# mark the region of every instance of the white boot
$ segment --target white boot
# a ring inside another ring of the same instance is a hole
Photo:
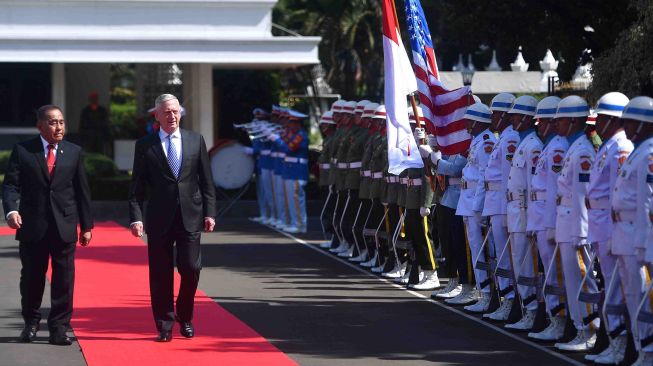
[[[452,286],[450,291],[448,292],[444,292],[444,291],[434,296],[438,299],[449,299],[454,298],[459,295],[462,291],[463,287],[459,283],[457,278],[453,284],[452,282]]]
[[[488,318],[497,321],[505,321],[508,319],[512,306],[514,299],[508,299],[504,298],[499,307],[493,313],[485,314],[484,313],[483,318]]]
[[[446,283],[448,284],[444,287],[433,291],[431,295],[431,298],[436,298],[437,295],[443,293],[448,293],[458,286],[458,278],[452,278]]]
[[[543,330],[539,332],[530,332],[528,335],[529,338],[545,341],[557,341],[563,337],[566,323],[566,318],[558,315],[550,319],[550,323],[548,327]]]
[[[596,333],[592,330],[589,329],[585,330],[578,330],[576,337],[572,341],[565,343],[556,343],[555,346],[557,349],[565,351],[582,352],[586,352],[590,350],[594,345],[596,340]]]
[[[485,292],[481,292],[479,300],[474,304],[465,306],[464,310],[475,313],[482,313],[486,312],[489,307],[491,299],[490,293]]]
[[[470,304],[474,302],[478,299],[478,295],[476,292],[474,287],[468,284],[463,284],[461,287],[461,292],[456,296],[452,298],[446,299],[445,302],[452,305],[465,305]]]
[[[536,314],[536,310],[525,310],[523,317],[519,321],[515,323],[505,325],[504,328],[508,329],[521,330],[523,331],[532,329],[535,320]]]
[[[653,365],[653,352],[651,352],[639,351],[639,356],[635,362],[630,366],[648,366]]]
[[[431,290],[435,289],[440,286],[440,282],[436,271],[424,271],[424,279],[419,283],[409,287],[416,290]]]
[[[374,273],[382,273],[384,268],[385,268],[385,263],[386,262],[382,261],[381,262],[378,266],[372,267],[371,266],[371,271]],[[374,265],[373,263],[372,265]]]
[[[406,263],[402,264],[398,264],[396,263],[394,268],[389,272],[383,273],[382,276],[388,278],[394,279],[395,278],[401,278],[404,274],[406,270],[407,265]]]
[[[351,245],[348,249],[348,250],[341,252],[337,253],[337,256],[340,257],[345,258],[349,258],[353,257],[353,254],[355,250],[355,245]]]
[[[624,335],[620,335],[611,340],[608,348],[599,354],[594,357],[593,361],[598,364],[611,365],[616,365],[622,362],[624,358],[626,349],[627,337],[624,333]]]
[[[368,260],[361,263],[360,264],[361,266],[366,268],[370,268],[376,265],[378,257],[378,252],[379,251],[375,252],[374,256]]]
[[[359,256],[352,258],[349,259],[349,261],[358,263],[367,261],[369,259],[368,257],[368,253],[367,249],[363,249]]]
[[[332,253],[336,253],[336,254],[349,249],[349,246],[347,242],[343,240],[344,241],[341,241],[338,247],[330,249],[329,251]]]

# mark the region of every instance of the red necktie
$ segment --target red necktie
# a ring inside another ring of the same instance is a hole
[[[55,165],[55,157],[54,153],[55,145],[53,144],[49,144],[48,147],[47,162],[48,172],[50,176],[51,178],[52,176],[54,171]]]

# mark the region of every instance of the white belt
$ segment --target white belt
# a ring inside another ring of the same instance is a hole
[[[570,207],[574,204],[573,203],[572,199],[568,197],[558,196],[556,201],[557,205],[566,207]]]
[[[636,212],[635,210],[623,211],[614,211],[614,210],[611,212],[612,216],[612,220],[615,222],[634,222],[636,218]]]
[[[271,152],[271,157],[278,157],[279,155],[279,153],[277,152]]]
[[[542,191],[531,191],[530,198],[531,201],[546,201],[546,192]]]
[[[363,176],[366,177],[371,177],[372,175],[371,171],[370,170],[366,170],[362,172]]]
[[[271,150],[261,150],[260,154],[263,155],[269,155],[271,154]]]
[[[308,159],[304,158],[292,157],[285,157],[284,161],[286,162],[295,163],[306,164],[308,163]]]
[[[337,164],[337,159],[335,158],[331,158],[330,162],[333,164]]]
[[[499,182],[489,182],[485,181],[484,184],[485,190],[490,191],[499,191],[503,190],[502,184]]]
[[[415,179],[408,179],[407,185],[410,187],[411,186],[421,186],[422,184],[422,180],[421,178],[417,178]]]
[[[327,170],[331,169],[330,168],[330,164],[326,163],[321,163],[323,164],[319,164],[320,169]]]
[[[448,184],[451,185],[460,185],[462,181],[460,178],[453,177],[449,177],[448,180]]]
[[[360,161],[356,162],[354,162],[348,163],[348,167],[351,168],[361,168],[362,166],[362,162]]]
[[[348,166],[348,164],[346,163],[337,163],[337,167],[341,169],[346,169]]]
[[[611,209],[610,199],[604,199],[598,200],[586,199],[586,207],[589,209],[598,209],[607,210]]]
[[[461,184],[462,189],[474,189],[477,187],[478,183],[475,181],[467,181],[463,180]]]
[[[371,176],[372,178],[377,179],[383,178],[383,172],[373,172]]]
[[[398,178],[400,179],[399,182],[404,185],[407,185],[409,180],[409,178]]]
[[[386,177],[386,182],[389,183],[398,183],[399,181],[399,177],[395,176],[388,176],[390,177]]]

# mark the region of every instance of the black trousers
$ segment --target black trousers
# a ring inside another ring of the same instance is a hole
[[[346,191],[341,191],[340,195],[341,201],[343,205],[343,209],[342,215],[343,219],[341,227],[343,236],[347,242],[351,245],[355,244],[354,234],[353,234],[352,230],[358,209],[360,201],[358,197],[358,190],[344,190]],[[344,206],[347,201],[347,194],[349,197],[349,201],[346,207]]]
[[[327,235],[336,235],[332,225],[333,217],[337,200],[337,194],[334,188],[327,186],[322,186],[320,192],[321,200],[323,203],[324,214],[321,216],[322,226],[324,230]],[[334,189],[330,196],[329,195],[329,189]]]
[[[361,250],[367,249],[369,253],[374,253],[374,243],[367,243],[363,235],[363,231],[366,227],[365,225],[367,221],[369,227],[369,218],[371,215],[372,201],[369,199],[359,199],[357,207],[354,208],[354,217],[356,220],[355,224],[353,228],[354,234],[360,246]],[[357,220],[356,217],[356,213],[358,213]]]
[[[185,230],[181,216],[181,211],[178,207],[171,227],[156,234],[148,234],[148,252],[150,289],[151,303],[157,330],[171,330],[175,321],[174,291],[173,286],[175,261],[181,278],[179,291],[176,304],[176,314],[179,321],[191,321],[193,317],[194,299],[199,280],[201,268],[201,252],[200,245],[201,231],[189,232]],[[173,253],[176,246],[176,259]]]
[[[435,270],[436,266],[435,261],[435,252],[428,236],[428,218],[426,219],[421,216],[418,209],[407,209],[404,226],[407,237],[411,240],[415,254],[416,263],[424,270]]]
[[[455,209],[442,206],[443,213],[445,217],[446,225],[448,229],[444,234],[447,238],[448,242],[450,256],[448,258],[449,264],[452,265],[454,272],[458,276],[460,284],[473,284],[473,273],[470,277],[471,269],[471,262],[469,259],[468,246],[462,216],[455,215]]]
[[[364,225],[364,229],[376,230],[379,226],[380,222],[381,224],[380,231],[385,231],[385,223],[381,223],[381,219],[383,219],[385,211],[383,206],[378,199],[372,200],[363,200],[368,204],[361,210],[361,214],[366,216],[369,211],[369,217],[367,220],[367,226],[364,221],[359,225]],[[375,239],[370,237],[371,238],[366,238],[366,245],[370,254],[370,255],[374,255],[377,249]],[[387,250],[385,251],[380,251],[383,256],[387,255]],[[367,211],[363,210],[367,209]]]
[[[49,218],[48,229],[44,238],[35,242],[19,242],[19,253],[22,266],[20,280],[20,285],[22,316],[26,324],[38,324],[41,319],[40,309],[44,291],[49,258],[51,258],[52,266],[51,291],[51,308],[48,319],[48,327],[51,333],[63,334],[68,329],[73,309],[73,296],[75,273],[74,256],[77,242],[68,243],[61,240],[54,218]]]

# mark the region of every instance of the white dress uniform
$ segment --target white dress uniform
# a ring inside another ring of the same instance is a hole
[[[618,256],[618,269],[627,306],[631,321],[631,329],[637,329],[636,310],[642,295],[642,288],[647,282],[647,272],[643,266],[643,258],[651,228],[651,222],[649,217],[651,210],[651,193],[653,189],[653,138],[649,138],[637,146],[622,167],[616,182],[612,197],[612,214],[614,222],[612,236],[620,240],[612,240],[611,245],[612,253]],[[638,339],[643,339],[651,335],[653,331],[650,326],[644,323],[639,323],[640,334],[632,334],[639,346]],[[653,344],[643,349],[648,352],[653,351]]]
[[[628,140],[624,131],[620,131],[604,142],[597,153],[590,175],[590,180],[587,195],[586,205],[588,209],[588,220],[589,224],[588,241],[597,252],[606,288],[612,281],[616,281],[609,298],[605,298],[607,303],[617,305],[624,302],[618,276],[613,280],[612,275],[615,268],[617,259],[610,251],[610,239],[612,235],[612,221],[610,213],[613,188],[617,179],[621,165],[625,162],[628,156],[633,150],[633,143]],[[607,320],[606,329],[611,332],[621,325],[622,321],[620,316],[610,315]]]
[[[508,239],[506,217],[507,204],[506,193],[508,177],[511,166],[512,159],[520,140],[518,132],[514,130],[512,126],[509,126],[502,131],[493,151],[488,160],[488,164],[484,173],[484,178],[485,198],[482,216],[489,216],[493,238],[495,245],[495,252],[497,259],[504,250]],[[501,294],[508,299],[512,299],[515,295],[509,290],[511,280],[506,278],[498,278],[498,288]],[[511,270],[510,254],[506,251],[501,259],[497,264],[497,267],[506,270]]]
[[[555,247],[555,241],[557,186],[558,179],[566,153],[569,147],[568,141],[564,136],[556,135],[547,143],[539,157],[531,183],[530,201],[527,208],[527,232],[535,232],[537,240],[538,250],[547,278],[547,285],[556,286],[562,286],[562,270],[559,257],[553,258]],[[544,296],[547,312],[553,317],[565,308],[565,303],[557,295],[549,294]],[[547,274],[552,260],[557,261],[551,268],[554,273]]]
[[[590,322],[593,326],[598,327],[598,314],[590,303],[580,304],[577,294],[586,271],[586,263],[590,263],[585,251],[580,248],[580,244],[586,244],[588,233],[588,216],[585,201],[587,194],[590,173],[594,160],[595,151],[593,146],[582,130],[570,138],[573,141],[565,157],[563,166],[557,183],[558,187],[558,201],[555,237],[560,246],[560,250],[568,305],[570,315],[577,330],[588,329]],[[596,283],[592,277],[584,285],[584,292],[594,292],[598,291]]]
[[[531,189],[531,179],[543,147],[543,143],[535,131],[530,130],[519,134],[523,136],[514,154],[507,184],[507,215],[508,231],[511,236],[511,246],[512,262],[516,279],[520,276],[535,277],[537,261],[537,253],[531,250],[526,234],[527,224],[527,207],[528,199]],[[518,289],[526,310],[537,310],[536,288],[518,285]],[[528,258],[524,259],[528,254]]]
[[[490,155],[497,140],[494,134],[488,128],[475,137],[471,142],[467,162],[462,172],[463,176],[463,180],[461,186],[461,193],[456,211],[456,215],[463,216],[472,259],[477,258],[479,254],[483,240],[481,229],[481,212],[483,208],[485,192],[483,185],[483,176]],[[474,269],[477,287],[481,288],[481,283],[488,283],[488,276],[486,270],[478,270]],[[480,290],[489,294],[490,286],[485,286]],[[483,261],[487,260],[481,256]]]

